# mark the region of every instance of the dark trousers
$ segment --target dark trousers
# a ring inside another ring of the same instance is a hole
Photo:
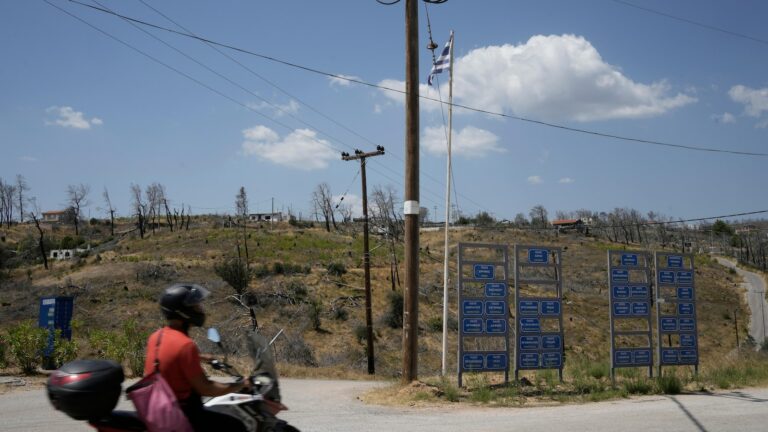
[[[238,419],[229,415],[205,409],[199,396],[193,395],[182,403],[182,409],[196,432],[247,432],[242,422]]]

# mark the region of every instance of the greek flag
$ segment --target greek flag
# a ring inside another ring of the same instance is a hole
[[[432,86],[433,79],[435,75],[440,73],[450,68],[450,60],[451,47],[453,40],[453,33],[451,36],[445,46],[441,54],[438,59],[434,63],[428,78],[428,85]]]

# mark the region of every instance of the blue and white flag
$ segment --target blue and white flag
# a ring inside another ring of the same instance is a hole
[[[445,46],[441,54],[435,62],[431,70],[430,74],[428,78],[428,85],[432,86],[433,79],[435,75],[440,73],[446,70],[450,69],[451,57],[451,47],[453,40],[453,33],[451,36]]]

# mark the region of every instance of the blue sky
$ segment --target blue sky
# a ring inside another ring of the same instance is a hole
[[[336,196],[348,191],[345,203],[359,203],[360,185],[356,163],[341,161],[339,152],[384,145],[388,154],[369,161],[369,192],[376,184],[402,190],[404,162],[404,109],[400,95],[333,79],[227,50],[245,69],[200,42],[153,30],[148,31],[237,84],[225,80],[119,19],[61,0],[49,1],[236,101],[232,101],[172,71],[40,1],[6,0],[0,4],[0,177],[7,181],[24,174],[42,210],[62,208],[67,184],[90,184],[90,215],[103,215],[101,192],[106,186],[120,214],[129,214],[129,184],[163,183],[173,205],[190,204],[194,213],[231,212],[238,187],[246,186],[253,211],[269,211],[273,197],[276,208],[307,216],[312,192],[319,182],[327,182]],[[688,145],[768,154],[768,44],[687,24],[608,0],[451,1],[428,7],[435,41],[442,47],[451,29],[456,32],[455,102],[474,107],[604,133]],[[457,109],[454,115],[454,173],[459,209],[469,216],[483,210],[505,219],[541,203],[551,212],[586,208],[602,212],[623,206],[685,218],[691,218],[766,209],[767,158],[682,150],[596,137]],[[404,2],[384,7],[375,1],[144,1],[201,36],[287,61],[377,84],[399,86],[404,79]],[[768,41],[768,3],[757,1],[635,1],[639,5]],[[421,101],[421,205],[443,217],[445,167],[443,121],[437,105]],[[174,25],[137,0],[98,0],[118,12],[170,28]],[[425,86],[431,63],[424,6],[420,4],[420,75]],[[445,98],[446,75],[439,76]]]

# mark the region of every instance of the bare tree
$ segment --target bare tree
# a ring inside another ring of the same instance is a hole
[[[543,205],[535,205],[529,212],[529,214],[532,226],[542,228],[546,228],[548,225],[548,213],[546,209]]]
[[[327,232],[330,232],[331,223],[334,229],[338,229],[335,219],[332,201],[332,195],[330,187],[327,183],[323,182],[317,186],[312,196],[312,201],[315,209],[323,215]]]
[[[528,225],[529,223],[524,214],[522,213],[517,213],[514,220],[515,225],[519,227],[523,227]]]
[[[47,257],[44,240],[44,230],[42,229],[39,217],[40,211],[36,203],[34,197],[31,201],[32,206],[32,210],[29,212],[29,216],[33,221],[39,234],[38,241],[39,250],[43,261],[44,267],[47,271],[49,269]]]
[[[398,242],[402,231],[402,218],[398,212],[395,205],[396,199],[396,193],[393,187],[389,186],[383,188],[377,185],[374,188],[371,196],[373,204],[371,211],[373,217],[373,221],[384,229],[391,237],[394,242]]]
[[[90,187],[83,184],[79,184],[77,185],[69,185],[67,189],[68,203],[74,212],[74,219],[73,223],[75,228],[75,234],[79,236],[79,224],[80,224],[82,208],[87,206],[89,204],[87,198],[90,191]]]
[[[13,218],[14,203],[16,191],[16,186],[11,183],[4,183],[0,178],[0,226],[4,221],[7,228],[10,228]]]
[[[112,204],[107,188],[105,187],[102,194],[103,197],[107,206],[107,210],[110,216],[110,222],[111,236],[114,237],[114,228],[115,224],[114,221],[115,209]]]
[[[19,213],[19,222],[24,222],[24,203],[25,201],[24,196],[25,192],[29,190],[29,187],[25,179],[21,174],[17,174],[16,179],[16,185],[17,202],[16,202]]]
[[[147,205],[144,201],[142,194],[141,186],[136,184],[131,184],[130,189],[131,189],[132,209],[137,218],[137,227],[139,230],[140,236],[143,240],[145,234],[146,222]]]
[[[250,273],[249,264],[249,254],[247,238],[247,225],[249,210],[247,193],[245,189],[242,185],[236,197],[236,206],[237,216],[242,229],[242,239],[244,247],[245,257],[245,268],[247,273]],[[240,254],[238,245],[238,255]]]

